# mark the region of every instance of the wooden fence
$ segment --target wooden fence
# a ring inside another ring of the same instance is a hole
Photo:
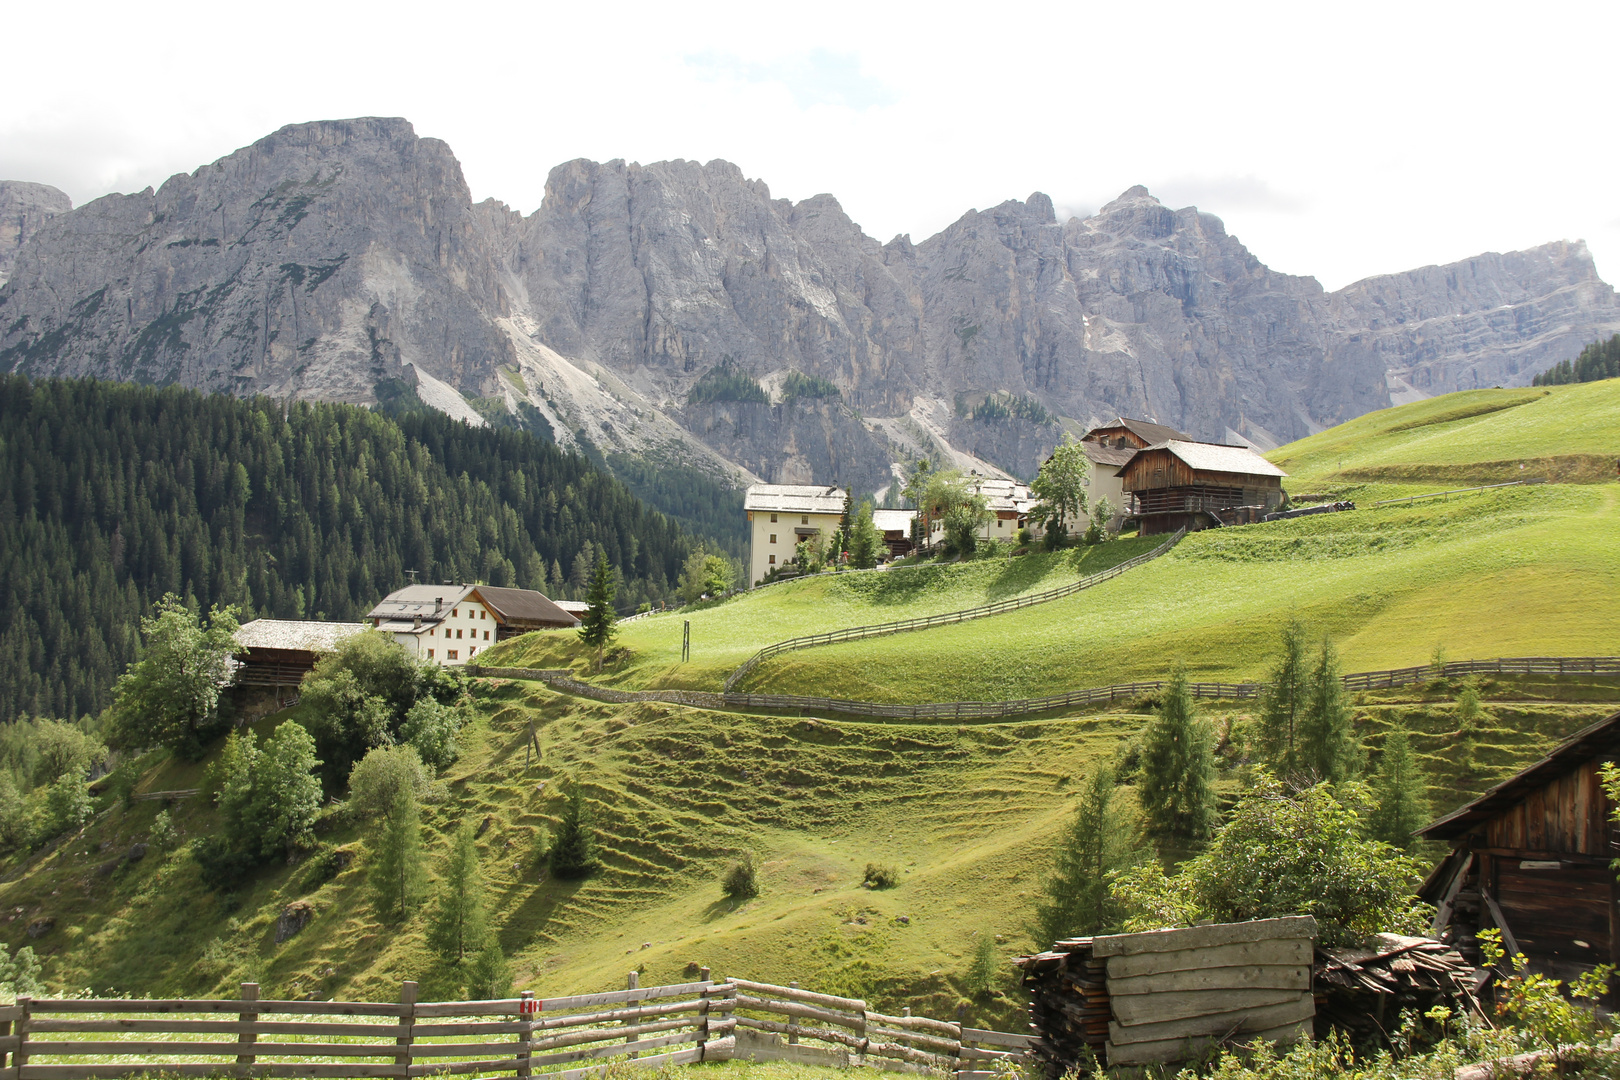
[[[1070,584],[1038,593],[953,612],[930,616],[850,628],[789,639],[766,646],[750,657],[727,678],[723,688],[727,693],[762,661],[783,653],[830,644],[919,630],[993,616],[1064,598],[1121,575],[1168,552],[1186,535],[1183,527],[1153,550]]]
[[[705,968],[699,981],[669,985],[630,989],[550,999],[520,998],[486,1001],[418,1003],[416,982],[404,982],[398,1003],[259,1000],[257,984],[245,983],[235,1000],[36,1000],[26,997],[0,1009],[0,1080],[89,1080],[137,1075],[343,1078],[349,1080],[497,1074],[551,1080],[579,1080],[604,1072],[603,1059],[621,1058],[637,1069],[727,1059],[738,1055],[738,1030],[785,1035],[790,1042],[837,1047],[863,1064],[947,1068],[977,1080],[986,1063],[1018,1055],[1030,1040],[1027,1036],[981,1031],[927,1018],[885,1016],[868,1010],[864,1002],[742,980],[710,980]],[[785,1057],[760,1044],[745,1056]]]
[[[1038,698],[998,701],[967,701],[896,704],[812,696],[676,690],[626,691],[597,686],[574,679],[568,670],[469,667],[474,676],[538,680],[569,693],[611,703],[662,701],[704,708],[791,712],[830,713],[871,718],[925,721],[992,720],[1136,698],[1162,692],[1168,680],[1149,680],[1079,690]],[[1442,671],[1430,665],[1348,674],[1341,677],[1347,691],[1394,688],[1442,677],[1456,677],[1474,674],[1587,674],[1607,678],[1620,677],[1620,657],[1528,657],[1449,662]],[[1256,698],[1265,688],[1264,683],[1191,682],[1188,687],[1194,698],[1239,700]]]

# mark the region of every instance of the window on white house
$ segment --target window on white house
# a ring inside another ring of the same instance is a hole
[[[489,641],[490,633],[487,629],[483,633],[483,640]]]
[[[778,542],[777,538],[777,534],[770,534],[769,542],[773,544]]]
[[[770,517],[770,523],[778,523],[778,515],[774,513]]]
[[[430,648],[427,652],[428,659],[434,658],[434,649]]]
[[[452,613],[452,617],[457,617],[459,609],[454,609],[453,607]]]
[[[455,660],[459,658],[459,650],[447,650],[447,659],[451,660]]]
[[[475,646],[470,648],[469,653],[469,658],[476,655],[477,647]]]
[[[772,553],[769,557],[769,564],[774,565],[776,562],[776,555]]]
[[[808,515],[801,515],[801,524],[808,525],[809,522]]]

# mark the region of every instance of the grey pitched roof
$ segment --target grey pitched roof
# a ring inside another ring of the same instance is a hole
[[[365,623],[350,623],[256,619],[241,625],[234,638],[243,647],[328,652],[335,650],[345,639],[369,629]]]
[[[1287,473],[1247,447],[1177,440],[1171,440],[1136,452],[1143,453],[1149,450],[1166,449],[1196,470],[1254,475],[1284,477]]]
[[[392,592],[367,613],[367,619],[401,620],[411,622],[419,615],[425,622],[437,622],[447,617],[450,609],[472,591],[475,586],[462,584],[458,585],[411,585]]]
[[[576,625],[579,620],[538,591],[479,585],[472,590],[499,619],[508,623],[534,623],[565,626]]]
[[[1135,447],[1126,447],[1118,448],[1105,446],[1098,442],[1086,441],[1080,444],[1084,449],[1088,458],[1094,465],[1112,468],[1116,470],[1124,465],[1137,452]]]
[[[770,511],[804,513],[825,513],[842,514],[846,497],[845,490],[834,486],[758,484],[750,486],[745,493],[745,511]]]

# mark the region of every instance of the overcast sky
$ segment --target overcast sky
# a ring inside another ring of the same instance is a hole
[[[110,191],[134,191],[218,158],[290,122],[363,115],[398,115],[454,148],[474,192],[532,213],[550,167],[570,159],[729,159],[791,200],[831,191],[867,232],[884,241],[903,231],[919,242],[967,211],[1044,190],[1063,212],[1086,214],[1138,182],[1171,206],[1193,205],[1217,215],[1265,264],[1337,287],[1361,277],[1561,239],[1587,239],[1608,281],[1620,281],[1620,161],[1614,71],[1620,3],[1167,4],[603,3],[236,3],[12,4],[5,17],[7,94],[0,108],[0,178],[54,183],[80,203]]]

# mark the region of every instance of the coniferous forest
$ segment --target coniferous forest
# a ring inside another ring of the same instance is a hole
[[[109,703],[112,683],[136,653],[140,619],[164,593],[173,592],[195,606],[238,605],[243,617],[354,620],[410,577],[538,588],[553,596],[581,595],[599,550],[621,577],[620,607],[668,596],[695,540],[591,462],[521,431],[470,427],[437,413],[415,412],[392,419],[358,406],[275,402],[86,380],[44,380],[0,375],[0,649],[0,719],[31,715],[73,716],[97,712]]]

